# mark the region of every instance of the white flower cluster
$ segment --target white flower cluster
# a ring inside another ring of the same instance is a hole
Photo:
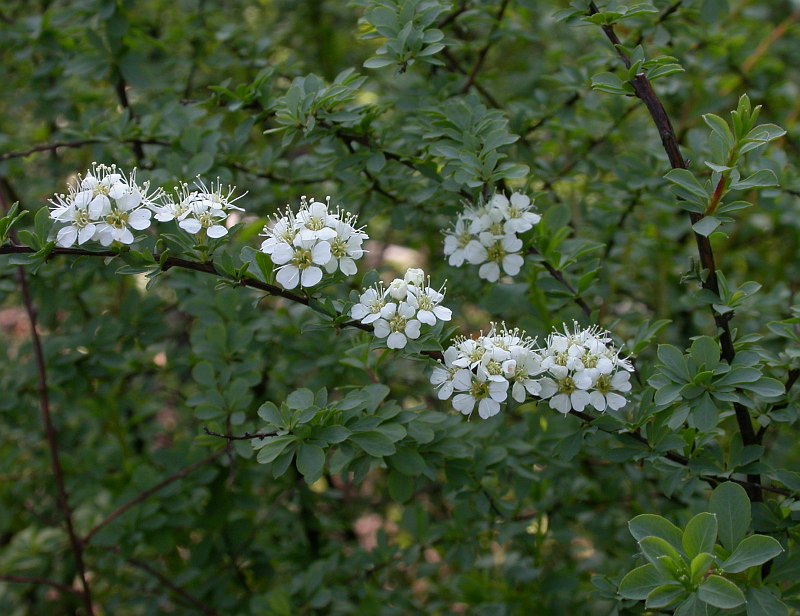
[[[57,244],[62,247],[71,247],[77,242],[80,246],[90,240],[98,241],[105,247],[115,241],[130,245],[134,240],[131,230],[143,230],[150,227],[153,203],[162,195],[160,189],[148,195],[149,184],[137,185],[135,168],[128,177],[115,166],[93,163],[92,167],[83,177],[78,176],[77,181],[68,186],[68,194],[59,194],[49,201],[54,206],[49,213],[51,218],[66,225],[59,230],[56,237]]]
[[[527,394],[537,395],[541,388],[535,377],[543,371],[538,353],[534,348],[535,340],[516,330],[508,330],[503,324],[499,329],[493,323],[488,334],[482,334],[476,339],[459,337],[444,353],[444,364],[434,368],[430,381],[438,390],[438,397],[443,400],[448,399],[456,392],[452,403],[454,408],[465,415],[471,415],[477,405],[479,416],[485,419],[496,415],[500,409],[500,403],[506,401],[510,386],[512,397],[518,402],[523,402]]]
[[[549,406],[566,415],[572,410],[581,411],[589,404],[601,412],[607,408],[618,409],[625,405],[626,399],[623,394],[631,389],[629,378],[634,366],[627,360],[622,358],[611,342],[608,333],[595,327],[581,330],[576,323],[571,334],[565,326],[563,334],[555,332],[549,336],[545,348],[536,347],[536,340],[517,330],[509,330],[503,325],[499,328],[493,323],[489,332],[476,338],[457,338],[444,354],[444,361],[433,370],[430,380],[437,390],[438,399],[446,400],[455,394],[451,405],[464,415],[471,415],[477,405],[479,416],[484,419],[498,414],[501,403],[507,400],[510,387],[513,400],[522,403],[528,395],[549,401]]]
[[[620,357],[611,340],[608,332],[596,327],[581,330],[576,323],[571,333],[565,325],[563,334],[555,332],[548,337],[547,346],[542,352],[541,366],[547,373],[540,381],[541,387],[540,398],[549,400],[549,406],[566,415],[572,410],[581,411],[589,404],[602,413],[606,408],[621,409],[627,401],[623,394],[632,388],[629,380],[633,367],[630,361]]]
[[[524,258],[519,253],[523,245],[517,234],[526,232],[541,220],[541,216],[532,210],[533,204],[530,198],[522,193],[516,192],[509,198],[499,193],[495,194],[487,204],[476,207],[467,206],[458,216],[453,227],[445,231],[444,252],[450,265],[460,267],[465,261],[471,264],[480,265],[479,276],[490,282],[497,282],[502,272],[510,276],[518,274],[524,262]]]
[[[409,339],[415,340],[419,337],[422,323],[433,327],[437,321],[449,321],[452,316],[452,311],[441,304],[446,292],[444,284],[438,291],[430,286],[430,278],[426,278],[423,270],[416,268],[409,268],[403,279],[395,278],[386,289],[381,283],[363,290],[358,302],[352,308],[350,313],[353,318],[365,324],[372,324],[377,338],[386,338],[387,347],[391,349],[404,349]]]
[[[274,264],[278,265],[276,279],[284,288],[313,287],[322,280],[323,270],[331,275],[338,270],[348,276],[357,273],[355,261],[363,256],[362,242],[369,238],[362,228],[356,227],[358,217],[337,209],[334,213],[330,208],[330,196],[324,203],[302,196],[299,210],[296,214],[288,209],[270,225],[265,226],[262,234],[268,238],[262,242],[261,251],[269,255]]]
[[[60,247],[71,247],[77,242],[79,246],[93,239],[106,247],[115,241],[124,244],[133,244],[134,238],[131,229],[139,231],[150,228],[152,214],[160,222],[178,220],[179,227],[194,235],[205,229],[209,237],[218,238],[228,233],[224,224],[231,210],[243,210],[233,204],[239,197],[233,198],[234,188],[229,188],[225,194],[219,181],[209,189],[199,178],[195,185],[196,190],[190,190],[187,184],[182,184],[176,200],[159,189],[149,193],[149,182],[137,184],[135,168],[128,176],[114,165],[92,163],[92,168],[68,187],[68,194],[58,194],[51,201],[50,218],[65,225],[57,232],[56,241]]]
[[[245,211],[233,203],[248,193],[244,193],[234,198],[235,187],[228,186],[225,192],[219,180],[209,188],[198,178],[193,189],[186,182],[174,188],[175,195],[164,195],[163,205],[154,209],[156,219],[162,223],[177,219],[180,228],[191,234],[197,234],[204,230],[209,238],[219,238],[224,236],[229,232],[225,224],[232,210]]]

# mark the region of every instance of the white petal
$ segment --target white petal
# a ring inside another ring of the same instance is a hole
[[[221,225],[213,225],[207,229],[207,233],[208,237],[213,238],[219,238],[225,236],[228,232],[227,228]]]
[[[570,396],[570,400],[573,408],[577,411],[582,411],[585,407],[590,401],[590,397],[587,391],[581,390],[577,390],[572,392]]]
[[[81,245],[90,240],[95,233],[97,227],[93,224],[88,224],[83,228],[78,231],[78,244]]]
[[[77,230],[72,226],[66,226],[59,230],[57,237],[57,244],[62,247],[71,247],[75,242],[78,236]]]
[[[322,277],[322,270],[317,267],[309,267],[304,269],[301,276],[301,287],[311,287],[319,283]]]
[[[189,233],[194,234],[198,233],[202,228],[201,223],[197,220],[193,218],[185,218],[179,222],[179,227]]]
[[[458,394],[453,398],[452,407],[462,413],[462,414],[467,415],[471,414],[475,404],[475,401],[473,397],[467,394]]]
[[[286,289],[292,289],[296,288],[300,280],[300,275],[297,267],[289,265],[282,268],[277,271],[276,278],[277,282],[282,285]]]
[[[312,250],[312,261],[319,265],[325,265],[331,258],[330,244],[323,241],[316,244]]]
[[[387,341],[387,347],[391,349],[401,349],[405,347],[407,343],[406,337],[403,333],[397,332],[393,332],[388,336]]]
[[[568,414],[571,409],[570,398],[565,394],[560,394],[553,397],[550,401],[549,406],[554,409],[565,415]]]
[[[377,319],[374,324],[374,332],[377,338],[384,338],[389,335],[391,330],[387,321],[383,319]]]
[[[625,406],[627,400],[622,396],[613,392],[610,392],[606,395],[608,407],[615,410],[619,409]]]
[[[419,338],[420,334],[420,328],[421,324],[419,320],[414,319],[407,322],[405,329],[405,334],[408,338],[413,339]]]
[[[484,419],[487,419],[499,413],[500,407],[499,403],[489,398],[485,398],[480,401],[479,406],[479,416]]]
[[[443,306],[436,306],[433,310],[435,317],[442,321],[450,321],[452,317],[452,312],[450,309]]]
[[[357,267],[353,259],[345,257],[339,261],[339,267],[343,274],[350,276],[357,274]]]
[[[416,316],[419,321],[428,325],[434,326],[436,323],[436,318],[433,312],[425,310],[420,310]]]
[[[605,410],[606,406],[606,398],[601,392],[597,391],[593,391],[590,395],[590,404],[597,410],[601,412]]]
[[[479,276],[484,279],[490,282],[495,282],[498,280],[500,271],[498,265],[493,262],[485,263],[480,267],[479,272]]]
[[[360,304],[356,304],[351,308],[350,315],[353,319],[359,320],[370,314],[369,309],[365,306],[359,303]]]
[[[128,218],[128,224],[133,228],[137,230],[144,230],[150,226],[151,212],[149,210],[142,208],[131,213]]]
[[[281,265],[287,263],[291,260],[294,255],[294,248],[288,244],[281,242],[274,247],[271,257],[274,264]]]
[[[503,259],[503,270],[510,276],[514,276],[518,274],[521,268],[524,263],[524,259],[518,254],[508,254]]]

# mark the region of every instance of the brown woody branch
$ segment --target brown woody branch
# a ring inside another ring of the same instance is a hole
[[[630,82],[636,94],[646,106],[659,133],[663,147],[673,169],[687,169],[687,164],[681,153],[677,136],[666,111],[645,74],[639,73]],[[714,255],[709,238],[694,232],[695,238],[701,264],[707,275],[701,286],[718,296],[720,295]],[[721,315],[712,310],[715,323],[720,332],[720,343],[723,357],[730,365],[736,354],[729,325],[729,321],[732,315]],[[749,413],[743,405],[734,402],[734,408],[737,422],[744,445],[753,445],[758,443],[758,438],[753,427]],[[631,68],[631,61],[625,52],[612,26],[602,26],[603,31],[626,68]],[[750,489],[749,494],[754,501],[762,500],[760,489]],[[689,215],[692,226],[702,219],[702,215],[691,211]],[[589,14],[595,14],[599,12],[593,1],[589,3]],[[752,475],[747,478],[754,484],[760,484],[760,476]]]
[[[58,582],[44,578],[36,577],[19,576],[8,574],[0,574],[0,582],[5,582],[22,584],[41,585],[53,587],[64,593],[82,596],[82,593],[74,588]]]

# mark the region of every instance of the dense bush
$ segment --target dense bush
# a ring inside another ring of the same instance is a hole
[[[0,377],[0,612],[7,614],[406,614],[788,614],[800,609],[798,397],[794,385],[800,373],[800,216],[797,159],[799,12],[792,4],[696,0],[643,4],[464,0],[247,1],[69,0],[0,6],[3,93],[0,102],[0,329],[3,361]]]

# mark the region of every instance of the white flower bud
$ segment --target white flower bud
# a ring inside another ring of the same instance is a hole
[[[408,284],[418,286],[422,286],[424,282],[425,274],[423,270],[419,268],[409,268],[406,273],[404,277],[404,281]]]
[[[397,278],[388,286],[387,292],[391,297],[397,300],[405,300],[407,296],[408,292],[407,283],[403,280]]]

